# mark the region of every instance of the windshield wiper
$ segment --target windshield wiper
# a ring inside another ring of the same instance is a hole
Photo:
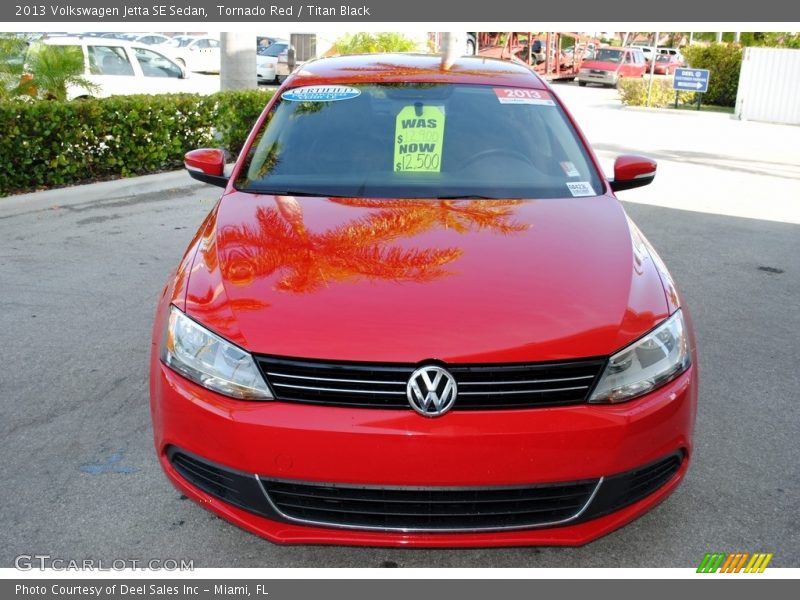
[[[330,195],[320,192],[303,191],[283,189],[279,190],[258,188],[243,188],[238,190],[242,192],[249,193],[267,195],[296,196],[326,197]]]

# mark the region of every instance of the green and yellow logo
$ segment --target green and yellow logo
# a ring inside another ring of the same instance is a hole
[[[697,569],[696,573],[737,573],[741,572],[748,573],[763,573],[767,567],[773,556],[773,553],[735,553],[731,554],[721,553],[707,553],[704,557]]]

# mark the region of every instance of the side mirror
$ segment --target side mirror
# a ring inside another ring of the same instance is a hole
[[[650,184],[654,179],[656,174],[657,164],[655,161],[646,157],[634,155],[623,155],[616,158],[614,165],[614,178],[609,181],[611,188],[614,192],[636,188]]]
[[[203,182],[225,188],[230,177],[224,175],[225,159],[225,155],[224,150],[204,148],[188,152],[184,157],[184,164],[191,177]]]

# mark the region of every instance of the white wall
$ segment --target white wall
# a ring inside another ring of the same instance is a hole
[[[754,48],[748,47],[744,52],[736,103],[736,115],[739,119],[800,125],[800,49]]]

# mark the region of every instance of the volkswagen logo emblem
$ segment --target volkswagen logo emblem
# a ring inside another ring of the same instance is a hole
[[[445,369],[435,366],[424,366],[414,371],[410,377],[407,386],[407,396],[409,403],[414,410],[425,417],[437,417],[443,415],[451,409],[455,402],[457,394],[457,384],[452,375]]]

